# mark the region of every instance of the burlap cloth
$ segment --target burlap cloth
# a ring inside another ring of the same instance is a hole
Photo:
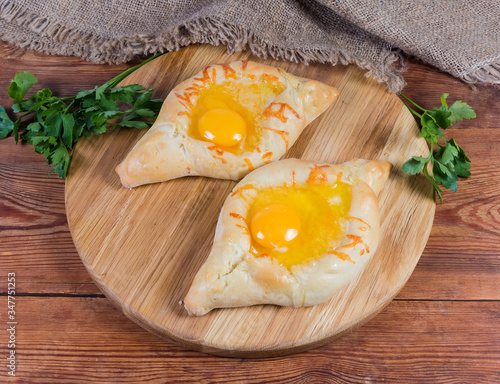
[[[368,75],[387,84],[390,90],[399,91],[405,85],[401,73],[407,56],[413,56],[441,69],[466,82],[474,84],[500,83],[500,0],[348,0],[342,1],[320,0],[218,0],[0,0],[0,39],[16,45],[51,54],[75,55],[96,63],[124,63],[139,55],[150,54],[196,43],[225,44],[230,52],[248,49],[260,57],[270,56],[277,58],[307,63],[317,61],[334,65],[354,63],[368,71]]]

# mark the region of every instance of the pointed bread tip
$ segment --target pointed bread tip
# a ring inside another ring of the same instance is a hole
[[[393,166],[392,164],[386,161],[373,160],[365,161],[360,164],[360,168],[366,173],[366,181],[377,195],[382,189],[388,178]]]
[[[200,299],[205,296],[201,293],[197,286],[192,286],[185,298],[183,302],[183,305],[189,316],[203,316],[209,312],[214,308],[206,308],[203,304],[203,300]]]
[[[340,93],[339,90],[331,86],[315,80],[308,80],[303,83],[302,89],[299,94],[299,98],[304,101],[304,112],[305,110],[307,125],[324,112],[338,97]]]
[[[123,161],[115,167],[115,171],[118,175],[122,184],[125,188],[127,188],[131,189],[133,186],[128,182],[127,177],[125,161]]]

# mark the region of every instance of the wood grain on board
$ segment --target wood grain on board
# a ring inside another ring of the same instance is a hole
[[[331,107],[305,130],[285,156],[338,164],[356,157],[389,161],[395,166],[386,187],[380,195],[382,236],[378,250],[368,265],[355,280],[326,303],[308,308],[282,308],[274,306],[256,306],[236,309],[216,310],[200,318],[189,317],[179,302],[183,299],[197,271],[209,253],[220,208],[236,182],[198,177],[189,177],[132,189],[123,188],[114,169],[144,132],[128,129],[116,130],[109,134],[80,142],[74,152],[72,166],[66,185],[66,207],[69,225],[77,248],[85,265],[101,290],[130,318],[150,331],[191,348],[225,355],[262,357],[297,352],[321,345],[366,322],[382,309],[401,289],[416,265],[427,240],[433,220],[435,207],[432,189],[423,177],[404,175],[400,170],[403,163],[415,151],[422,155],[428,153],[427,145],[420,136],[414,119],[400,100],[382,85],[365,77],[364,72],[354,66],[333,68],[327,65],[305,66],[254,59],[248,54],[227,55],[222,47],[201,46],[187,48],[166,55],[150,63],[126,79],[126,84],[139,82],[148,88],[154,85],[159,97],[165,97],[176,84],[196,74],[211,63],[225,63],[248,58],[273,65],[279,65],[292,74],[322,81],[338,88],[341,94]]]

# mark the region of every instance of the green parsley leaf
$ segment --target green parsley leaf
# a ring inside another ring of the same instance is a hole
[[[12,80],[7,93],[12,98],[17,102],[21,102],[28,91],[32,86],[38,82],[38,80],[33,74],[28,71],[22,71],[15,75],[13,80]]]
[[[108,86],[106,85],[108,84],[105,84],[99,87],[96,86],[95,89],[95,99],[100,101],[106,91]]]
[[[441,100],[442,106],[446,108],[447,110],[448,108],[448,106],[446,100],[447,99],[449,95],[448,93],[444,93],[441,97]]]
[[[448,128],[452,123],[451,123],[450,119],[449,119],[452,113],[443,106],[439,109],[432,109],[430,113],[432,114],[433,119],[436,123],[439,128],[440,126],[443,130],[444,129]]]
[[[423,171],[424,174],[433,186],[442,204],[442,191],[439,187],[439,184],[453,192],[457,191],[458,186],[457,182],[460,177],[470,177],[470,160],[465,154],[462,148],[458,145],[454,139],[446,140],[443,130],[445,130],[457,121],[476,117],[474,110],[468,105],[461,101],[457,101],[449,108],[447,102],[448,94],[444,93],[441,97],[441,107],[429,110],[421,107],[402,94],[399,95],[422,112],[417,112],[408,104],[404,102],[408,109],[416,116],[420,117],[421,127],[421,135],[431,144],[430,155],[426,158],[414,156],[403,164],[402,171],[406,173],[417,174]],[[432,164],[432,176],[428,170],[428,164]],[[438,149],[434,153],[434,148]]]
[[[406,173],[410,173],[413,175],[420,173],[427,162],[428,160],[427,158],[417,157],[418,156],[414,156],[402,165],[402,171]]]
[[[433,159],[433,174],[434,178],[438,184],[442,184],[445,188],[449,189],[453,192],[456,192],[458,186],[456,182],[458,180],[458,176],[452,172],[449,168],[436,159]]]
[[[59,137],[61,130],[62,126],[62,122],[61,115],[55,111],[51,111],[48,115],[45,121],[45,129],[48,136]]]
[[[16,144],[18,143],[19,138],[19,134],[18,132],[21,121],[21,119],[17,119],[14,123],[14,127],[13,128],[12,133],[14,136]]]
[[[438,153],[441,152],[441,157],[440,155],[443,164],[445,165],[453,161],[456,156],[458,155],[458,151],[456,147],[450,144],[450,142],[446,142],[445,146],[441,146],[439,149]],[[438,154],[436,154],[436,157],[438,157]]]
[[[457,121],[461,121],[464,119],[468,119],[475,118],[476,114],[474,110],[468,105],[464,102],[460,101],[456,101],[449,109],[449,110],[451,114],[450,118],[451,124],[455,123]]]
[[[133,110],[135,111],[133,112],[140,116],[147,117],[152,117],[154,116],[154,112],[151,110],[146,108],[143,108],[139,109]]]
[[[72,149],[73,145],[73,130],[75,123],[74,116],[71,114],[65,114],[61,116],[61,117],[63,128],[63,133],[61,138],[63,142],[67,148]]]
[[[142,121],[121,121],[123,122],[117,124],[120,126],[125,127],[131,127],[139,129],[142,129],[148,127],[148,125],[146,122]]]
[[[14,128],[14,123],[10,118],[7,113],[4,107],[0,106],[0,139],[6,138],[7,136],[11,134]]]

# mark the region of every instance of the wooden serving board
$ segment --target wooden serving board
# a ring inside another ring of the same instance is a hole
[[[254,58],[250,53],[227,54],[224,47],[192,46],[160,57],[129,76],[123,84],[139,83],[155,89],[155,97],[164,98],[177,83],[192,76],[210,64],[249,59],[280,67],[293,74],[322,81],[338,88],[341,95],[329,109],[306,129],[285,156],[334,163],[356,158],[381,159],[392,162],[394,167],[386,186],[380,195],[381,219],[381,239],[379,249],[358,277],[326,303],[306,308],[263,306],[215,310],[202,317],[189,317],[181,304],[198,269],[209,254],[219,212],[235,182],[196,177],[189,177],[128,190],[122,187],[114,169],[145,131],[123,129],[81,141],[76,148],[66,184],[66,211],[71,232],[82,261],[97,284],[108,298],[131,319],[153,333],[189,348],[220,355],[246,357],[266,357],[295,353],[325,344],[368,321],[386,306],[402,288],[416,265],[427,241],[434,217],[435,203],[432,187],[423,176],[408,176],[400,171],[402,165],[411,155],[428,155],[428,148],[413,118],[398,98],[355,66],[305,65]]]

